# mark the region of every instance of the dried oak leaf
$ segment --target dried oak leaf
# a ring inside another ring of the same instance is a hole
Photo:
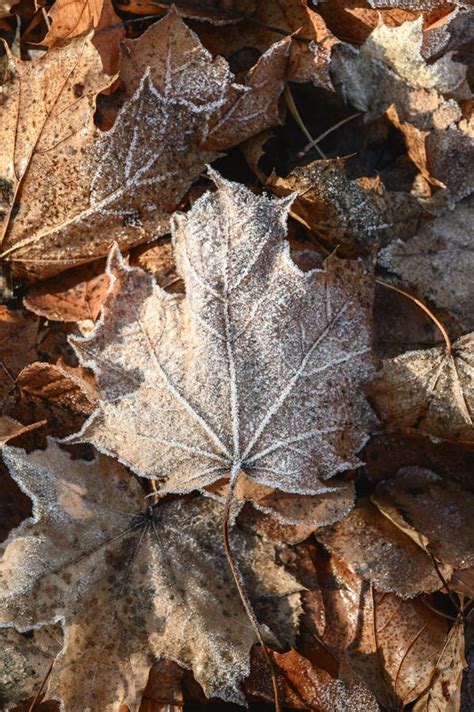
[[[94,30],[93,44],[100,53],[104,69],[107,74],[112,75],[117,71],[119,62],[119,43],[125,35],[123,24],[115,12],[111,0],[56,0],[48,12],[48,16],[52,22],[42,43],[48,47],[67,41],[88,31],[92,26]]]
[[[385,360],[382,368],[368,387],[371,399],[380,415],[391,427],[415,429],[444,439],[472,441],[474,437],[473,418],[474,408],[474,381],[473,377],[474,359],[474,333],[461,336],[453,345],[451,354],[444,348],[407,352],[395,358]]]
[[[246,188],[211,173],[218,191],[201,196],[187,215],[177,215],[172,226],[177,272],[184,280],[186,295],[171,295],[161,290],[143,270],[128,267],[115,248],[108,259],[111,285],[101,319],[90,337],[70,339],[81,362],[94,371],[102,396],[102,403],[74,440],[87,441],[118,458],[144,477],[164,479],[166,491],[183,492],[204,487],[230,475],[234,483],[241,469],[252,481],[290,493],[318,494],[331,488],[324,481],[336,473],[361,464],[355,454],[363,443],[372,420],[359,386],[371,371],[370,339],[371,281],[363,263],[329,258],[322,268],[304,274],[292,260],[285,240],[287,213],[291,200],[257,196]]]
[[[361,501],[357,507],[339,522],[329,527],[320,529],[315,534],[316,538],[331,552],[342,558],[349,567],[359,576],[372,582],[380,592],[393,592],[404,598],[409,598],[424,592],[438,591],[443,585],[430,559],[425,552],[381,514],[376,507],[369,502]],[[449,566],[443,568],[446,578],[450,578],[452,570]]]
[[[11,705],[35,696],[48,673],[50,665],[62,647],[62,634],[59,624],[41,627],[27,634],[19,632],[13,628],[0,628],[0,703],[3,709],[11,710]]]
[[[227,62],[221,58],[214,60],[178,16],[173,11],[135,41],[125,43],[121,72],[127,98],[111,130],[102,134],[92,123],[96,93],[110,84],[110,78],[104,75],[99,56],[89,37],[73,39],[65,48],[53,48],[38,62],[16,62],[16,70],[23,84],[31,88],[18,102],[20,80],[13,80],[7,100],[0,110],[7,129],[7,148],[2,176],[11,182],[9,219],[4,219],[3,257],[14,262],[17,269],[31,278],[51,276],[76,265],[104,256],[115,239],[123,249],[144,242],[167,231],[170,213],[205,166],[217,154],[202,147],[213,121],[221,120],[220,129],[225,132],[225,119],[220,112],[226,110],[229,122],[237,129],[231,140],[235,143],[279,120],[275,113],[265,114],[265,108],[275,108],[272,91],[279,94],[283,86],[282,81],[261,82],[249,87],[235,84]],[[272,67],[282,68],[288,45],[286,39],[272,48],[260,61],[269,73]],[[258,109],[252,120],[241,111]],[[229,103],[232,97],[237,107],[234,117]],[[12,175],[14,164],[18,180]]]
[[[400,709],[415,700],[429,688],[440,656],[448,639],[448,621],[437,614],[420,599],[404,600],[392,593],[381,593],[372,589],[369,583],[356,575],[336,556],[325,558],[316,555],[315,564],[318,581],[316,593],[320,601],[302,621],[303,628],[307,628],[310,641],[320,640],[338,661],[348,665],[360,679],[365,681],[384,709]]]
[[[392,242],[379,253],[378,260],[381,266],[398,276],[404,283],[416,288],[420,296],[429,300],[439,309],[445,309],[454,316],[464,332],[474,329],[474,285],[471,277],[474,272],[474,222],[473,215],[474,201],[468,200],[457,204],[453,211],[433,221],[426,223],[416,235],[405,241],[399,239]]]
[[[64,712],[104,711],[117,712],[123,703],[136,712],[154,660],[168,658],[191,670],[207,694],[242,703],[244,699],[237,684],[249,671],[249,651],[255,639],[228,569],[220,531],[214,524],[222,514],[222,506],[206,498],[178,499],[147,507],[140,486],[119,464],[102,456],[94,462],[74,461],[51,440],[46,451],[25,452],[8,446],[2,452],[13,477],[33,501],[33,515],[8,537],[0,567],[1,577],[0,620],[3,625],[14,625],[20,632],[61,620],[65,633],[65,643],[49,679],[47,695],[61,698]],[[299,593],[301,586],[275,562],[275,547],[247,530],[234,528],[231,543],[257,612],[268,611],[272,633],[280,640],[279,620],[284,620],[284,634],[290,632],[289,643],[294,637],[300,612]]]
[[[383,509],[385,504],[389,503],[399,511],[403,519],[426,539],[428,548],[438,560],[457,568],[469,568],[474,566],[474,532],[471,524],[474,505],[474,494],[465,490],[453,481],[445,480],[429,470],[418,467],[405,467],[400,470],[396,478],[380,483],[376,488],[372,500]]]
[[[344,252],[350,254],[369,254],[380,242],[384,243],[397,236],[410,234],[416,231],[423,217],[423,210],[412,196],[399,192],[384,192],[380,194],[346,177],[344,169],[346,159],[316,160],[303,167],[295,168],[286,178],[278,177],[274,174],[269,177],[267,183],[272,190],[279,195],[287,195],[294,191],[298,193],[293,210],[330,243],[335,246],[340,245]]]

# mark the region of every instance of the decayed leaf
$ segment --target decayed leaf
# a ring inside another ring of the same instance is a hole
[[[23,311],[14,311],[0,305],[0,399],[5,398],[14,388],[14,380],[22,369],[29,363],[36,360],[37,356],[36,340],[38,331],[39,321],[36,317]]]
[[[54,4],[48,11],[48,15],[52,22],[42,43],[49,47],[67,41],[88,31],[93,27],[95,31],[93,42],[101,56],[105,72],[110,75],[114,74],[118,69],[119,55],[119,43],[125,34],[123,25],[119,17],[115,14],[111,0],[55,0]]]
[[[226,181],[212,173],[218,191],[201,196],[187,216],[176,216],[173,233],[177,268],[185,283],[186,296],[163,293],[143,271],[129,268],[115,249],[108,262],[112,282],[101,320],[89,338],[71,340],[82,363],[93,369],[104,401],[75,439],[90,442],[130,465],[134,471],[149,478],[165,478],[166,491],[182,492],[204,487],[230,474],[234,482],[241,469],[255,482],[291,493],[319,494],[329,488],[322,480],[360,463],[354,454],[364,441],[371,416],[357,386],[371,371],[369,327],[372,286],[362,263],[329,258],[322,269],[303,274],[291,259],[284,239],[289,201],[256,196],[244,187]]]
[[[113,128],[102,135],[93,125],[92,116],[96,93],[110,84],[110,78],[104,77],[99,56],[88,38],[73,39],[65,48],[53,48],[38,62],[17,63],[17,70],[33,94],[17,107],[18,81],[13,81],[9,99],[1,109],[8,130],[5,162],[10,165],[13,155],[20,176],[21,202],[12,197],[17,188],[12,187],[10,199],[12,220],[5,219],[4,256],[30,277],[47,277],[73,266],[105,255],[115,239],[123,249],[158,236],[168,229],[169,214],[204,167],[217,154],[202,148],[213,120],[222,120],[221,109],[231,113],[231,98],[236,104],[240,123],[232,120],[236,131],[231,141],[237,143],[277,119],[262,112],[265,105],[275,107],[273,92],[280,93],[282,84],[276,80],[247,87],[234,84],[228,65],[222,58],[212,59],[194,33],[172,12],[134,41],[126,42],[121,74],[128,99],[120,110]],[[287,47],[286,41],[270,50],[271,56],[261,57],[262,66],[282,69]],[[48,79],[44,117],[34,103],[35,94],[43,85],[34,78],[40,73]],[[27,139],[15,142],[15,127],[18,121]],[[259,109],[252,122],[241,110],[255,107]],[[3,174],[12,181],[11,168]],[[238,100],[242,95],[248,96],[241,106]],[[56,81],[50,86],[52,73]],[[28,150],[22,150],[26,140]]]
[[[457,568],[468,568],[474,566],[474,534],[472,526],[472,513],[474,506],[474,495],[460,487],[455,482],[444,480],[429,470],[417,467],[401,468],[396,478],[379,484],[372,498],[383,506],[387,501],[397,508],[404,520],[427,539],[429,550],[441,561]]]
[[[346,159],[333,159],[324,161],[318,160],[303,167],[295,168],[285,179],[272,174],[268,180],[268,185],[279,195],[287,195],[294,191],[298,193],[293,210],[331,244],[335,246],[340,245],[347,254],[369,254],[377,244],[386,242],[396,236],[401,235],[405,237],[416,230],[423,218],[423,211],[413,198],[407,194],[392,192],[378,193],[362,186],[356,180],[351,180],[345,175],[344,166]]]
[[[370,395],[379,413],[390,426],[402,428],[414,428],[432,435],[448,439],[473,441],[474,435],[472,416],[474,410],[473,351],[474,337],[472,333],[459,338],[453,345],[451,354],[447,353],[445,348],[436,348],[423,351],[408,352],[392,359],[385,360],[383,367],[369,387]]]
[[[104,273],[104,265],[102,261],[100,264],[87,265],[32,286],[23,301],[26,308],[33,312],[50,320],[75,322],[88,319],[95,321],[99,315],[108,288],[108,278]]]
[[[316,559],[316,566],[320,602],[303,622],[338,660],[348,665],[360,679],[364,680],[385,709],[399,709],[416,699],[427,690],[432,680],[439,657],[446,643],[448,632],[448,622],[425,605],[421,599],[402,600],[392,593],[382,594],[371,589],[370,585],[351,572],[338,557],[333,556],[327,561]]]
[[[0,628],[0,703],[3,709],[11,709],[10,705],[34,696],[37,692],[47,673],[52,662],[61,648],[62,640],[60,625],[42,627],[33,631],[28,635],[20,633],[13,628]]]
[[[400,277],[404,283],[416,287],[421,298],[429,299],[436,307],[447,310],[454,316],[466,333],[474,328],[474,287],[471,277],[474,272],[473,230],[474,226],[473,214],[474,202],[467,201],[457,204],[455,209],[444,216],[425,224],[417,235],[405,242],[401,240],[394,241],[379,253],[378,259],[381,266]]]
[[[438,659],[436,665],[429,688],[413,707],[414,712],[457,712],[460,708],[462,675],[466,662],[464,656],[464,628],[462,623],[454,623]]]
[[[9,447],[2,452],[14,478],[33,499],[34,516],[9,535],[1,567],[1,623],[13,625],[20,631],[61,619],[66,633],[65,646],[55,664],[46,694],[61,697],[65,712],[83,712],[87,709],[117,712],[123,703],[136,712],[154,658],[169,658],[190,669],[207,694],[240,702],[244,700],[237,684],[249,671],[249,650],[256,639],[233,584],[216,521],[222,516],[222,506],[205,498],[161,502],[147,509],[142,490],[121,466],[103,457],[94,462],[73,461],[51,441],[47,450],[26,454],[21,450]],[[257,610],[268,611],[268,622],[277,638],[283,634],[277,623],[284,620],[284,632],[294,636],[299,615],[299,584],[274,562],[274,547],[249,532],[234,528],[231,543]]]
[[[345,561],[356,574],[373,582],[377,589],[384,592],[393,592],[405,598],[414,596],[422,592],[431,592],[441,589],[442,583],[430,559],[411,539],[401,532],[379,513],[376,507],[366,501],[358,505],[348,516],[332,526],[317,531],[316,536],[327,548]],[[452,569],[445,566],[444,571],[446,577],[450,578]]]
[[[316,712],[330,712],[348,710],[352,712],[378,712],[380,708],[368,688],[359,679],[335,679],[325,670],[317,667],[295,650],[283,654],[275,653],[274,658],[284,704],[293,709],[312,710]],[[272,689],[265,676],[264,661],[256,648],[253,655],[252,675],[245,684],[246,693],[269,701],[273,700]]]

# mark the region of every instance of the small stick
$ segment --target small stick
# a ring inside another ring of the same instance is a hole
[[[313,143],[314,140],[304,123],[299,112],[288,84],[286,82],[284,92],[284,96],[289,110],[295,121],[309,142]],[[318,145],[314,145],[321,158],[325,160],[327,159],[326,155],[322,152]]]
[[[305,146],[305,148],[299,153],[299,157],[303,157],[312,147],[316,148],[320,142],[334,131],[346,123],[361,115],[363,112],[357,112],[344,119],[332,126],[324,132],[316,139],[313,140]]]
[[[391,284],[377,278],[375,278],[376,283],[384,287],[392,290],[404,296],[412,301],[427,314],[437,327],[444,339],[446,346],[447,355],[451,355],[452,351],[452,343],[446,330],[442,324],[426,305],[412,295],[405,291]]]
[[[55,657],[51,662],[48,670],[35,697],[32,702],[27,712],[33,712],[38,701],[42,693],[46,683],[51,673],[55,661]]]
[[[245,587],[241,574],[235,561],[230,546],[228,525],[231,505],[235,489],[238,480],[239,474],[239,470],[230,480],[228,492],[226,497],[222,519],[222,527],[224,547],[227,560],[238,592],[246,614],[255,632],[269,670],[271,674],[275,708],[275,712],[282,712],[276,672],[274,662],[269,652],[266,647],[261,634],[259,625],[247,593]]]

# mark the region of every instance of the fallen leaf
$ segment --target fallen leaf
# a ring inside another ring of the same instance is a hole
[[[47,450],[28,454],[13,447],[2,451],[13,477],[33,500],[34,516],[22,524],[7,540],[2,565],[1,621],[23,631],[61,619],[66,634],[64,647],[55,664],[48,683],[47,697],[59,696],[66,712],[82,712],[88,708],[116,712],[123,703],[136,709],[154,659],[169,658],[192,670],[206,694],[238,702],[245,701],[237,683],[249,672],[249,651],[255,639],[230,574],[217,521],[222,514],[222,506],[206,498],[177,499],[146,508],[143,491],[121,466],[103,457],[93,462],[74,461],[51,440]],[[294,638],[299,614],[299,584],[275,562],[274,546],[239,528],[233,530],[231,544],[257,611],[268,610],[268,623],[278,639],[282,632],[276,627],[280,619]]]
[[[446,439],[472,441],[474,436],[472,413],[474,409],[474,388],[472,375],[473,363],[473,334],[467,334],[456,341],[452,347],[452,353],[447,353],[445,348],[436,348],[423,351],[408,352],[394,358],[385,360],[382,368],[368,388],[371,399],[380,415],[390,427],[415,429],[425,433]]]
[[[252,14],[255,9],[255,0],[228,0],[224,3],[216,5],[215,0],[201,0],[198,5],[194,0],[177,0],[174,4],[175,9],[181,17],[206,21],[219,26],[236,22],[246,15]],[[122,11],[142,15],[151,15],[168,11],[171,3],[157,0],[124,0],[116,4]]]
[[[36,360],[38,356],[37,347],[37,338],[39,321],[37,317],[20,310],[10,310],[4,306],[0,306],[0,398],[5,399],[15,388],[14,381],[22,369],[29,363]],[[2,408],[4,405],[4,400],[2,400]]]
[[[45,424],[46,421],[37,422],[30,425],[23,425],[17,421],[5,415],[0,415],[0,444],[3,445],[11,440],[38,428]]]
[[[340,245],[341,249],[350,256],[360,254],[370,254],[379,243],[385,243],[396,236],[409,234],[415,232],[423,218],[423,211],[414,199],[405,193],[385,192],[381,195],[377,192],[363,187],[357,181],[349,179],[345,174],[344,167],[346,159],[316,160],[303,167],[295,168],[286,178],[278,177],[274,174],[266,181],[270,188],[280,196],[289,194],[296,190],[297,196],[293,210],[309,224],[309,226],[335,247]]]
[[[334,712],[334,710],[350,710],[354,712],[376,712],[380,709],[375,699],[363,682],[357,679],[346,680],[333,678],[326,670],[318,668],[294,649],[284,654],[274,653],[274,659],[277,670],[277,675],[282,693],[283,704],[293,709],[312,710],[319,712]],[[255,649],[252,658],[252,670],[250,678],[245,682],[245,691],[252,696],[269,701],[273,700],[272,689],[266,678],[263,657],[258,654],[260,649]]]
[[[142,476],[164,479],[166,491],[181,492],[202,488],[230,474],[234,481],[241,469],[255,482],[290,493],[318,494],[329,490],[323,480],[360,463],[354,454],[363,444],[371,416],[357,386],[371,371],[369,325],[372,287],[363,264],[330,258],[321,269],[303,274],[290,258],[285,238],[288,201],[259,196],[212,173],[218,191],[201,197],[188,214],[175,217],[173,232],[177,270],[184,280],[187,296],[166,294],[141,270],[129,268],[115,248],[108,261],[111,285],[101,321],[89,338],[70,340],[82,364],[93,369],[103,398],[99,408],[73,440],[93,442],[100,450],[112,453]]]
[[[80,35],[94,27],[93,43],[100,54],[105,72],[109,75],[115,74],[118,68],[119,60],[119,44],[125,35],[124,27],[121,20],[115,13],[111,0],[56,0],[48,12],[48,16],[52,22],[42,43],[48,47],[64,42]]]
[[[474,203],[468,200],[457,204],[453,211],[433,221],[426,223],[416,235],[405,241],[399,239],[391,243],[378,254],[379,264],[401,279],[404,283],[416,288],[421,299],[427,299],[439,309],[445,309],[454,316],[465,333],[474,329],[474,288],[470,276],[474,272],[473,229],[472,209]]]
[[[409,538],[378,512],[377,508],[369,502],[363,501],[341,521],[329,527],[320,529],[315,534],[316,538],[331,552],[342,558],[355,574],[373,583],[379,591],[395,593],[404,598],[409,598],[424,592],[432,592],[442,588],[442,582],[428,556]],[[449,579],[452,571],[451,567],[443,567],[444,574]]]
[[[469,568],[474,566],[474,535],[471,524],[474,501],[474,495],[454,482],[445,480],[429,470],[418,467],[407,467],[401,469],[395,479],[379,483],[372,498],[383,506],[387,501],[397,508],[404,520],[424,536],[428,541],[428,547],[438,560],[457,568]]]
[[[14,262],[15,270],[31,279],[44,278],[105,255],[115,240],[124,249],[155,238],[168,230],[169,216],[195,179],[217,154],[203,148],[213,120],[222,119],[220,111],[224,109],[236,131],[231,142],[236,143],[267,126],[277,117],[264,114],[263,106],[276,107],[273,92],[280,93],[282,85],[274,76],[269,84],[260,80],[260,70],[256,67],[257,84],[248,87],[236,84],[226,61],[221,58],[214,60],[173,10],[136,40],[125,41],[120,75],[127,98],[111,130],[103,133],[93,126],[92,116],[97,92],[109,86],[111,79],[103,74],[100,59],[89,37],[74,39],[64,48],[53,48],[38,62],[17,63],[17,71],[33,92],[18,109],[16,99],[19,82],[13,82],[9,100],[2,107],[7,130],[6,164],[21,165],[19,184],[14,186],[10,168],[3,173],[11,183],[10,220],[6,219],[3,257]],[[261,67],[283,68],[282,56],[287,52],[285,41],[270,50],[270,56],[260,58]],[[42,83],[35,80],[37,73],[48,78],[44,116],[38,114],[34,91],[39,92]],[[14,129],[18,121],[28,140],[28,151],[23,150],[23,140],[16,141]],[[258,111],[253,120],[241,112],[258,107]],[[13,196],[21,186],[20,212]],[[53,73],[60,90],[48,80]],[[47,116],[46,107],[55,108]],[[237,110],[232,118],[233,101]]]

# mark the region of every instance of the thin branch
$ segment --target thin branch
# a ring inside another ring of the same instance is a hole
[[[235,476],[231,477],[227,495],[225,500],[222,521],[222,529],[225,554],[238,592],[243,606],[247,616],[256,634],[257,639],[262,649],[263,654],[271,675],[274,698],[275,712],[282,712],[277,676],[274,662],[263,640],[258,622],[248,595],[239,569],[234,559],[231,549],[229,539],[229,517],[235,489],[239,476],[240,472],[237,472]]]
[[[289,110],[295,121],[309,142],[314,143],[314,140],[304,123],[297,107],[290,89],[288,84],[286,82],[284,92],[284,97]],[[325,160],[327,159],[326,155],[322,152],[318,145],[314,145],[321,158]]]
[[[319,143],[329,135],[340,127],[357,117],[363,114],[361,112],[357,112],[340,121],[328,129],[324,132],[317,138],[308,143],[303,150],[299,152],[299,157],[303,157],[307,152],[313,148],[317,148]]]
[[[395,286],[380,279],[376,278],[376,283],[384,287],[392,290],[404,296],[412,301],[428,315],[440,332],[445,342],[447,354],[451,356],[452,350],[452,343],[446,330],[442,324],[429,308],[422,302],[407,292]]]
[[[37,703],[42,695],[45,685],[50,675],[54,665],[56,658],[53,658],[48,669],[39,689],[28,710],[28,712],[33,712]]]

